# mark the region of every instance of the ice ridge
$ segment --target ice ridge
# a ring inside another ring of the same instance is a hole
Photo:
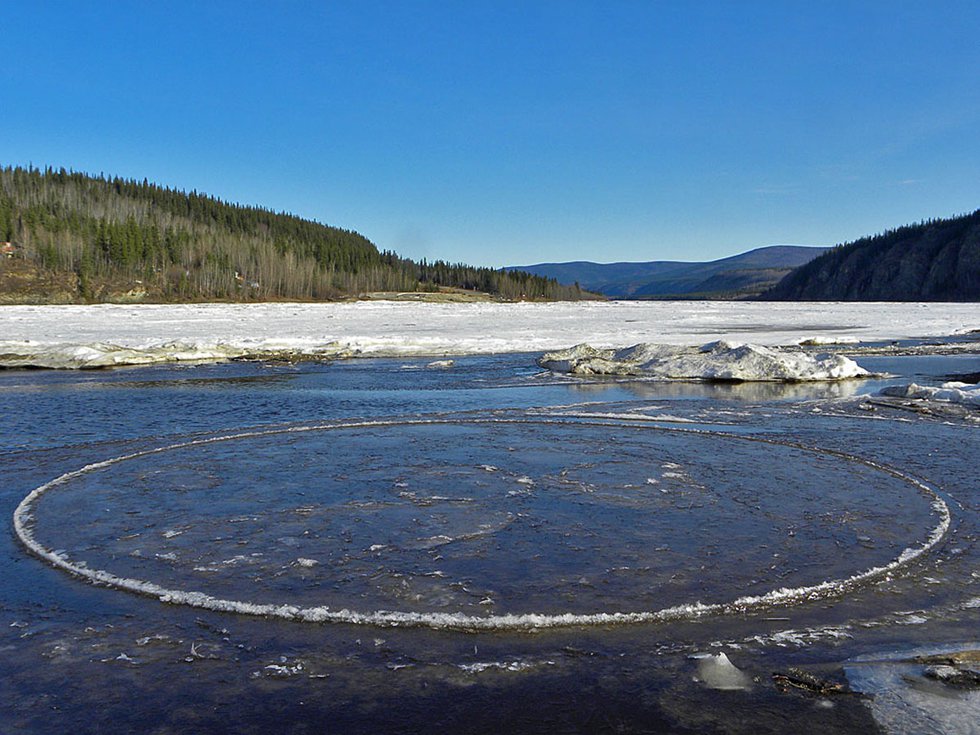
[[[719,340],[696,348],[662,344],[643,343],[621,349],[598,349],[585,343],[568,349],[546,353],[537,360],[540,366],[553,371],[581,375],[633,376],[669,380],[740,381],[777,381],[788,382],[845,380],[870,376],[868,371],[849,358],[839,354],[811,354],[799,348],[778,349],[761,345],[737,343]]]

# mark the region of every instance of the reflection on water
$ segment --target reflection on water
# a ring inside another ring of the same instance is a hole
[[[755,402],[768,401],[796,401],[844,398],[858,394],[868,381],[852,380],[837,382],[802,382],[794,383],[772,382],[703,382],[624,380],[599,381],[590,379],[568,383],[576,393],[591,395],[607,393],[612,385],[637,399],[707,399]]]

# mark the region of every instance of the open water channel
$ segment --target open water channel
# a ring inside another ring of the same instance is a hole
[[[977,731],[977,693],[930,684],[912,660],[919,653],[980,649],[980,489],[977,484],[978,426],[968,418],[929,416],[864,402],[860,397],[901,379],[936,383],[977,369],[976,355],[859,358],[863,367],[904,377],[832,384],[710,384],[576,379],[542,372],[529,354],[457,358],[452,364],[386,358],[292,364],[246,362],[88,371],[0,371],[0,509],[10,521],[0,541],[0,732],[109,732],[770,732]]]

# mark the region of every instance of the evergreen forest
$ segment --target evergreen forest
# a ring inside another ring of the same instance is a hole
[[[441,261],[417,262],[380,249],[358,233],[258,207],[238,205],[195,191],[187,192],[133,180],[95,176],[60,169],[9,167],[0,169],[0,241],[5,249],[0,266],[0,299],[5,302],[204,301],[329,300],[382,292],[436,292],[455,289],[485,293],[502,300],[566,300],[596,297],[576,286],[561,286],[556,280],[518,271],[504,271]]]
[[[832,248],[819,257],[794,270],[775,286],[759,297],[765,300],[817,301],[980,301],[980,209],[969,214],[945,219],[933,219],[901,227]]]

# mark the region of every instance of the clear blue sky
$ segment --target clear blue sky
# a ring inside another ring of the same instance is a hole
[[[212,193],[227,200],[284,210],[357,231],[399,254],[497,266],[562,260],[707,260],[775,243],[830,245],[924,218],[967,212],[980,207],[980,2],[737,1],[699,2],[452,1],[448,2],[49,2],[0,0],[0,162],[102,172]]]

